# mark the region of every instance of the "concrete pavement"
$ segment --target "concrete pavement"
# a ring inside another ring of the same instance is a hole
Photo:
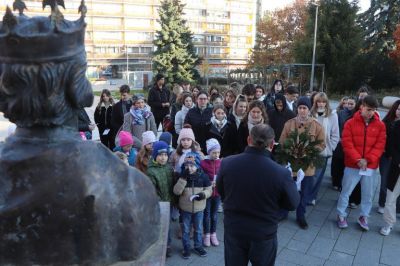
[[[316,206],[307,208],[307,220],[309,224],[309,230],[303,230],[298,227],[295,221],[295,212],[290,212],[289,219],[279,224],[278,235],[278,253],[276,266],[284,266],[304,265],[309,266],[324,265],[329,266],[344,265],[367,266],[400,265],[400,227],[396,225],[391,235],[385,237],[379,234],[379,230],[382,223],[382,215],[376,212],[379,189],[379,174],[376,178],[374,204],[369,220],[370,232],[362,232],[356,222],[359,215],[359,209],[347,210],[350,212],[348,220],[349,228],[342,230],[336,227],[336,204],[339,192],[331,189],[329,175],[330,171],[328,167],[319,195]],[[174,234],[172,244],[173,256],[167,259],[167,266],[195,265],[202,266],[219,266],[224,265],[223,244],[223,215],[219,213],[219,222],[217,230],[217,234],[221,243],[219,247],[207,247],[208,257],[202,258],[193,253],[189,260],[184,260],[180,255],[182,244]],[[178,229],[178,222],[172,222],[172,233]]]

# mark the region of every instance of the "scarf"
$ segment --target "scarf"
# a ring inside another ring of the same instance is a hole
[[[147,108],[148,107],[146,107],[142,109],[132,108],[131,107],[130,112],[133,117],[133,121],[132,124],[135,125],[143,125],[146,119],[150,117],[151,113]]]
[[[215,116],[212,116],[211,119],[211,123],[216,127],[219,132],[220,132],[223,127],[227,124],[227,120],[226,116],[224,117],[222,121],[218,120]]]
[[[194,104],[191,104],[193,105],[189,108],[184,105],[183,104],[181,110],[183,114],[183,117],[185,117],[189,110],[193,108],[194,106]]]
[[[254,120],[249,113],[248,118],[248,124],[247,122],[249,132],[250,132],[252,128],[256,125],[261,124],[264,122],[264,118],[263,120],[262,116],[260,120]]]
[[[188,149],[182,149],[182,155],[180,156],[178,161],[175,167],[175,172],[181,173],[179,172],[181,172],[181,168],[184,162],[184,160],[186,156],[187,153],[192,151],[192,149],[190,148]]]

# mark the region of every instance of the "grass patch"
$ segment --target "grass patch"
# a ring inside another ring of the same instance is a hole
[[[140,90],[131,90],[131,94],[132,96],[137,95],[143,95],[146,99],[148,95],[148,91]],[[119,97],[120,99],[120,95],[119,91],[115,90],[111,90],[113,91],[110,91],[112,96],[114,99],[114,100],[118,101]],[[101,96],[101,91],[95,91],[93,92],[95,96]]]

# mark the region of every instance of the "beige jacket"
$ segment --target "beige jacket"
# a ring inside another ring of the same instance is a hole
[[[192,182],[182,178],[179,178],[173,189],[174,194],[179,195],[179,206],[182,210],[187,212],[194,213],[204,210],[206,205],[206,199],[210,197],[212,193],[212,186],[204,186],[204,184],[210,184],[208,176],[203,173],[199,176],[201,180],[197,180],[192,183]],[[195,194],[199,193],[202,192],[205,194],[205,199],[198,201],[194,200],[190,202],[190,197]],[[208,180],[203,180],[205,178]]]
[[[280,144],[284,144],[283,143],[291,132],[297,128],[299,132],[300,133],[304,132],[306,128],[309,128],[309,134],[311,135],[311,139],[315,141],[317,139],[322,141],[322,144],[319,145],[319,149],[322,151],[324,150],[326,146],[325,141],[325,135],[323,127],[319,124],[317,120],[313,118],[309,118],[308,122],[303,123],[299,123],[296,118],[294,118],[289,120],[285,123],[284,128],[281,135],[279,140]],[[303,170],[305,174],[305,176],[313,176],[315,173],[315,167],[308,167],[307,169]]]

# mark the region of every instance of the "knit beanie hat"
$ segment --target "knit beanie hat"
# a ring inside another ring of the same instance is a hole
[[[177,143],[178,145],[180,144],[182,139],[187,138],[192,139],[190,140],[195,141],[195,137],[192,129],[190,128],[182,128],[179,134]]]
[[[207,154],[210,154],[212,151],[217,150],[221,150],[221,147],[219,143],[215,138],[211,138],[206,141]]]
[[[148,144],[153,143],[156,141],[156,138],[153,131],[145,131],[144,133],[143,131],[142,138],[142,145],[144,146]]]
[[[120,131],[119,136],[119,142],[121,147],[128,145],[133,145],[134,143],[133,138],[130,132],[124,131]]]
[[[164,132],[160,135],[159,140],[162,141],[163,141],[169,145],[171,144],[172,140],[172,134],[168,132]]]
[[[135,105],[137,101],[141,100],[145,100],[146,99],[142,96],[140,95],[136,95],[132,97],[132,104]]]
[[[159,154],[164,153],[166,153],[168,156],[168,148],[169,148],[167,144],[163,141],[157,141],[153,144],[152,157],[155,161],[156,159],[156,158]]]
[[[199,154],[196,152],[187,152],[185,156],[183,165],[185,166],[191,164],[191,165],[195,165],[198,168],[200,168],[200,163],[201,159]]]
[[[308,107],[308,109],[311,109],[311,103],[310,99],[307,96],[303,96],[299,98],[297,102],[297,105],[298,107],[302,105]]]

